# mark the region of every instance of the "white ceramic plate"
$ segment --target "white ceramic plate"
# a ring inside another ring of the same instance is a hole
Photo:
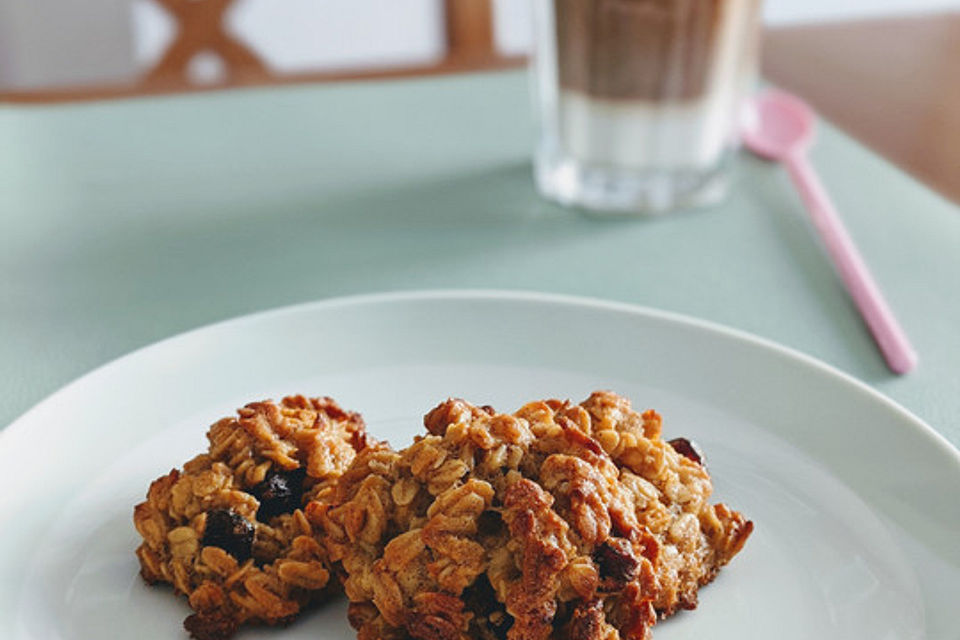
[[[186,638],[181,627],[187,605],[165,588],[147,588],[137,576],[132,506],[142,498],[150,481],[204,448],[206,425],[249,401],[296,392],[333,397],[364,414],[373,432],[400,447],[418,430],[422,413],[452,394],[510,411],[526,400],[544,397],[584,398],[594,389],[609,388],[631,397],[638,408],[654,407],[664,415],[665,435],[694,437],[707,452],[717,497],[749,515],[757,526],[743,553],[701,595],[701,607],[656,626],[655,638],[870,639],[957,637],[955,596],[960,593],[960,454],[922,422],[867,387],[811,359],[744,334],[673,315],[622,305],[542,295],[475,292],[436,292],[341,299],[260,314],[197,330],[128,355],[72,383],[23,416],[0,435],[0,465],[4,479],[0,502],[0,638]],[[284,631],[246,630],[239,637],[352,639],[341,602],[309,614]]]

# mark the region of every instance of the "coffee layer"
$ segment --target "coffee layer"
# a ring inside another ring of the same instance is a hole
[[[553,0],[555,9],[558,64],[561,87],[600,98],[617,99],[678,100],[697,98],[706,91],[721,23],[721,13],[730,0]]]

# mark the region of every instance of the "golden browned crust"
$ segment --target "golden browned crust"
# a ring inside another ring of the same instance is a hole
[[[152,483],[145,501],[135,506],[134,523],[143,540],[136,552],[146,582],[172,584],[175,591],[186,595],[194,612],[183,624],[196,639],[216,640],[228,637],[244,622],[284,624],[328,589],[331,567],[326,551],[318,541],[300,507],[311,500],[318,504],[332,495],[335,481],[368,442],[361,416],[344,411],[330,398],[314,399],[296,396],[281,400],[252,403],[239,410],[237,418],[223,418],[208,429],[209,450]]]
[[[453,640],[471,638],[507,640],[645,640],[656,619],[655,610],[667,616],[678,608],[695,606],[697,590],[742,547],[753,525],[722,505],[710,506],[711,480],[701,465],[679,454],[660,438],[660,418],[653,412],[638,415],[624,398],[600,391],[580,405],[556,401],[530,403],[511,416],[454,399],[443,403],[424,417],[428,433],[398,453],[382,445],[362,451],[341,478],[332,502],[308,504],[308,519],[327,533],[325,541],[331,559],[342,564],[345,592],[351,601],[349,617],[361,640]]]
[[[712,482],[704,465],[681,454],[668,442],[661,439],[662,419],[655,411],[649,410],[641,414],[632,410],[629,400],[610,392],[596,392],[578,406],[560,405],[550,409],[557,414],[578,415],[585,411],[589,420],[577,419],[589,427],[588,434],[599,442],[621,470],[621,481],[630,488],[635,497],[638,517],[642,525],[656,537],[660,547],[656,563],[660,594],[654,603],[664,618],[679,609],[696,608],[698,588],[713,580],[717,572],[741,550],[753,529],[753,522],[722,504],[711,505]]]

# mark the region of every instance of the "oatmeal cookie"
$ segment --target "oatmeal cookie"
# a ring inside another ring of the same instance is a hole
[[[555,401],[527,404],[516,415],[529,421],[537,429],[551,429],[551,425],[571,422],[599,444],[620,470],[619,479],[633,497],[636,516],[641,526],[657,539],[658,550],[655,562],[659,591],[653,603],[663,618],[678,610],[696,608],[698,588],[713,580],[719,570],[741,550],[753,529],[753,523],[723,504],[710,504],[709,500],[713,487],[703,456],[695,444],[681,437],[666,441],[661,438],[662,418],[655,411],[637,412],[632,409],[629,400],[610,392],[596,392],[579,405]]]
[[[195,613],[186,619],[183,626],[199,640],[226,639],[244,622],[279,624],[289,622],[304,607],[336,586],[327,555],[304,515],[303,506],[308,502],[321,503],[333,494],[334,482],[369,441],[360,415],[344,411],[330,398],[314,399],[296,396],[281,400],[252,403],[239,410],[237,418],[223,418],[208,430],[209,449],[151,484],[145,501],[135,506],[134,523],[144,542],[136,550],[143,577],[148,583],[171,583],[176,592],[186,594]]]
[[[581,405],[552,401],[530,403],[511,416],[454,399],[441,404],[424,418],[427,434],[399,453],[381,445],[363,450],[340,479],[332,503],[307,505],[308,518],[327,533],[325,540],[331,559],[342,563],[350,620],[361,640],[547,639],[594,640],[644,640],[657,615],[696,605],[696,587],[707,582],[742,546],[753,525],[721,505],[709,506],[710,479],[703,467],[660,439],[660,416],[632,412],[627,401],[611,393],[596,393]]]
[[[331,559],[342,564],[350,618],[360,640],[546,639],[597,640],[641,640],[647,638],[657,616],[696,606],[697,588],[708,582],[742,547],[753,525],[723,505],[710,505],[711,481],[697,453],[687,441],[665,442],[660,437],[661,418],[654,412],[634,413],[626,399],[600,391],[579,405],[553,400],[528,404],[511,416],[454,399],[441,404],[424,418],[427,434],[399,453],[381,445],[363,450],[340,479],[332,502],[308,504],[307,517],[327,534],[325,541]]]

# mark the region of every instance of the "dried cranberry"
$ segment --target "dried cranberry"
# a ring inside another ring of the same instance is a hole
[[[194,613],[185,619],[183,625],[192,638],[199,640],[218,640],[231,637],[236,632],[239,625],[237,620],[226,613],[217,612],[209,613]]]
[[[674,449],[679,454],[689,459],[698,464],[705,466],[705,457],[700,448],[696,443],[685,438],[674,438],[668,442]]]
[[[247,560],[251,555],[254,536],[254,526],[239,514],[229,509],[216,509],[207,512],[204,534],[201,541],[201,545],[219,547],[231,555],[239,562]]]
[[[498,512],[492,510],[488,510],[481,513],[477,520],[477,532],[480,537],[491,537],[503,531],[505,526],[501,516]]]
[[[288,471],[270,471],[263,481],[251,488],[249,492],[257,498],[260,504],[256,517],[259,521],[266,522],[278,515],[292,512],[301,506],[302,493],[305,471],[301,468]]]
[[[609,538],[593,552],[592,557],[597,566],[604,588],[610,590],[618,590],[636,578],[640,564],[633,554],[630,542],[622,538]]]

